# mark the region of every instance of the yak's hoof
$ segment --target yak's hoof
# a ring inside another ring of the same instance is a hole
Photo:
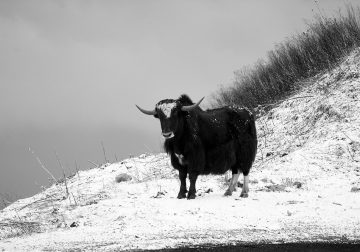
[[[245,198],[249,197],[248,196],[248,193],[246,192],[242,192],[240,195],[240,197]]]
[[[189,193],[187,197],[188,200],[193,199],[195,199],[196,195],[194,194],[196,193],[192,194]]]
[[[178,196],[176,197],[179,199],[187,198],[186,197],[186,193],[179,192]]]
[[[228,189],[227,189],[224,194],[224,196],[231,196],[232,195],[232,191]]]

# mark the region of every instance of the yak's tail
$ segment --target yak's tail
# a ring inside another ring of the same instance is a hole
[[[252,162],[254,162],[256,154],[257,154],[257,144],[258,146],[257,134],[255,122],[255,118],[253,114],[250,115],[251,118],[249,124],[249,132],[252,138],[252,140],[250,144],[250,147],[252,155],[251,158]]]

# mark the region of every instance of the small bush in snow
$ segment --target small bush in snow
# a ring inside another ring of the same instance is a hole
[[[132,180],[132,177],[129,175],[125,173],[120,173],[122,174],[117,175],[115,179],[116,182],[118,183],[126,181]]]

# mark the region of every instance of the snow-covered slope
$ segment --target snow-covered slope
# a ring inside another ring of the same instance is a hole
[[[194,200],[176,199],[179,182],[166,154],[146,155],[80,172],[67,180],[68,194],[64,182],[53,186],[30,198],[19,200],[0,212],[0,249],[7,251],[65,250],[72,249],[104,251],[119,249],[152,249],[213,243],[218,244],[257,242],[335,241],[360,241],[360,52],[359,48],[333,70],[316,78],[294,96],[287,99],[271,110],[263,114],[257,121],[259,147],[256,161],[250,175],[250,198],[239,198],[239,191],[228,197],[223,196],[228,175],[216,176],[200,176],[198,184],[198,197]],[[114,180],[121,172],[130,175],[132,180],[118,183]]]

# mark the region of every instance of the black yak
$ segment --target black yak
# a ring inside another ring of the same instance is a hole
[[[231,195],[235,189],[241,171],[244,176],[244,181],[242,191],[239,197],[248,197],[249,187],[248,188],[249,179],[248,175],[257,151],[257,137],[254,117],[249,110],[235,106],[228,106],[204,111],[198,106],[204,98],[195,104],[191,100],[187,95],[181,95],[178,100],[170,99],[166,99],[157,103],[154,110],[145,110],[136,105],[139,110],[148,115],[153,115],[160,120],[163,135],[165,139],[164,148],[171,158],[172,166],[179,171],[179,178],[181,183],[178,198],[186,198],[186,192],[188,199],[194,199],[196,192],[196,182],[198,175],[207,174],[222,174],[231,169],[232,173],[232,178],[229,186],[224,195]],[[186,185],[187,174],[189,174],[190,186],[188,192]]]

